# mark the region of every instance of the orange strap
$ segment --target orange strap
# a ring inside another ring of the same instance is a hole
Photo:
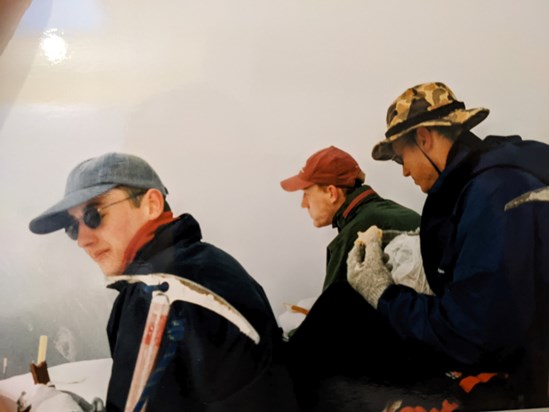
[[[290,308],[293,312],[297,312],[306,315],[309,313],[309,310],[300,306],[296,305],[291,305]]]
[[[420,406],[413,407],[407,406],[403,408],[398,410],[398,412],[452,412],[458,409],[458,404],[445,399],[446,400],[443,400],[441,409],[432,408],[428,411],[424,407]]]
[[[496,373],[481,373],[476,376],[468,376],[462,379],[459,384],[462,389],[467,393],[470,393],[475,386],[480,383],[486,383],[496,375]]]
[[[170,211],[165,211],[157,219],[145,223],[137,232],[128,245],[123,257],[124,261],[124,269],[132,262],[140,248],[154,238],[155,232],[159,227],[179,219],[179,217],[173,217],[173,213]]]

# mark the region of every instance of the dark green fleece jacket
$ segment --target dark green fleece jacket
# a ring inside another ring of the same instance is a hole
[[[382,229],[387,229],[408,231],[418,229],[420,222],[420,215],[414,211],[390,200],[384,199],[377,194],[370,186],[364,185],[351,192],[334,217],[332,226],[337,228],[339,233],[327,247],[327,268],[323,291],[334,282],[347,281],[346,275],[347,269],[346,261],[348,253],[352,248],[358,232],[367,230],[370,226],[375,225]]]

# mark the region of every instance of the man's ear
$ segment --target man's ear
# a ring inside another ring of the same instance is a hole
[[[154,220],[162,214],[164,210],[164,198],[162,194],[159,190],[155,189],[149,189],[143,196],[142,200],[142,204],[143,210],[149,220]]]
[[[433,144],[433,137],[431,131],[426,127],[420,127],[416,129],[416,140],[417,144],[423,151],[428,152],[431,148]]]
[[[334,203],[338,202],[343,195],[343,191],[339,188],[334,185],[328,185],[325,190],[329,193],[330,197],[330,200]]]

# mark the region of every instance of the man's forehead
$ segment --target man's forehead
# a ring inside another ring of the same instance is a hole
[[[73,215],[84,209],[89,206],[100,206],[106,203],[114,196],[115,196],[117,191],[121,190],[114,188],[89,200],[69,209],[68,212],[69,214]]]
[[[397,139],[396,141],[392,142],[392,147],[394,151],[397,150],[404,148],[406,145],[406,139],[404,138],[400,138],[402,139]]]
[[[303,192],[308,193],[314,191],[316,191],[319,187],[319,185],[317,184],[313,184],[303,189]]]
[[[327,188],[329,185],[314,184],[304,189],[303,190],[304,193],[327,193]]]

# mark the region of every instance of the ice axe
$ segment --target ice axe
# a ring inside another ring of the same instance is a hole
[[[157,287],[152,293],[152,298],[135,367],[125,408],[125,412],[134,412],[151,374],[164,332],[171,304],[177,301],[183,301],[195,304],[210,310],[223,317],[236,326],[242,333],[250,338],[255,344],[259,343],[260,337],[254,328],[240,312],[218,294],[199,284],[178,276],[161,273],[144,275],[129,275],[111,276],[107,278],[109,284],[124,281],[130,283],[142,283],[150,287]]]
[[[543,187],[538,189],[527,192],[515,198],[507,203],[504,208],[505,211],[516,207],[524,203],[535,201],[540,201],[549,202],[549,186]]]

